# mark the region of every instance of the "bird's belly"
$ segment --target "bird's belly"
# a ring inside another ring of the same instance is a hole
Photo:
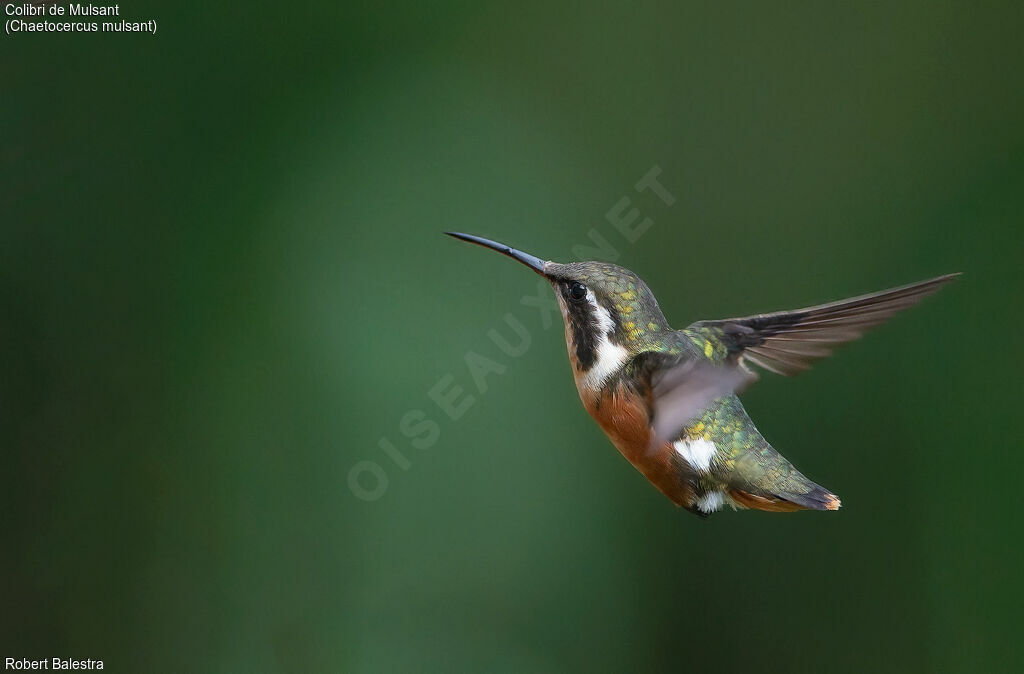
[[[693,491],[688,481],[683,479],[673,458],[674,452],[668,442],[658,447],[650,447],[652,430],[646,401],[630,390],[618,386],[611,390],[605,389],[599,396],[586,396],[581,394],[585,407],[622,455],[656,487],[678,506],[689,507],[694,499]]]

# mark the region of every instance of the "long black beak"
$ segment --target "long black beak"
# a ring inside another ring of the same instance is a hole
[[[492,249],[512,258],[524,264],[532,269],[540,275],[545,276],[544,269],[545,262],[538,258],[503,244],[469,234],[454,232],[445,232],[447,235],[485,247]]]

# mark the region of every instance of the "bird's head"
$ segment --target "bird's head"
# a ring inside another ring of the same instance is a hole
[[[625,359],[649,346],[657,333],[670,329],[652,292],[636,274],[618,265],[594,261],[562,264],[544,260],[497,242],[467,234],[448,232],[450,236],[492,249],[518,261],[545,278],[553,287],[562,313],[570,355],[577,377],[592,375],[602,378],[610,367],[616,369]]]

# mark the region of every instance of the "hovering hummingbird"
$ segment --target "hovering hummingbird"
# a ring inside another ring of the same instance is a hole
[[[493,249],[528,266],[552,284],[563,317],[568,353],[582,404],[625,458],[674,503],[703,518],[725,506],[768,511],[838,510],[839,497],[804,476],[762,437],[735,394],[758,377],[753,366],[786,376],[808,369],[813,361],[830,354],[832,347],[852,340],[955,279],[958,273],[809,308],[721,320],[699,321],[682,330],[672,330],[647,285],[635,273],[614,264],[593,261],[562,264],[544,260],[496,242],[468,234],[447,232],[450,236]]]

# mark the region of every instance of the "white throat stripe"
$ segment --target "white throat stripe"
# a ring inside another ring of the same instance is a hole
[[[594,365],[583,375],[583,384],[590,389],[598,389],[608,377],[618,370],[628,357],[628,352],[624,347],[612,343],[608,337],[608,333],[615,327],[609,311],[598,303],[592,290],[588,290],[586,299],[591,306],[598,325],[599,333],[596,349],[596,359]]]

